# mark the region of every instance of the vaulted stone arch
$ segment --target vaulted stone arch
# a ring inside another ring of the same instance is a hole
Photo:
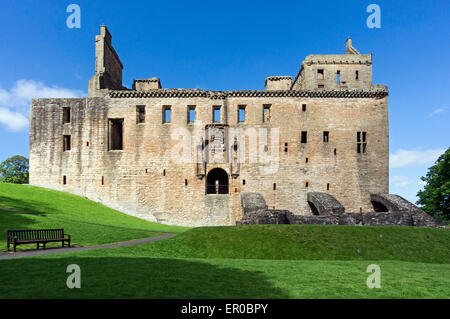
[[[327,193],[317,192],[307,192],[307,200],[309,204],[314,215],[336,215],[345,213],[345,209],[340,202],[331,195]]]

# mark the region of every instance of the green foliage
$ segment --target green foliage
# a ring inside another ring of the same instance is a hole
[[[29,179],[29,166],[28,159],[22,156],[16,155],[7,159],[0,164],[0,182],[8,183],[23,184],[27,184]]]
[[[423,205],[422,209],[439,220],[445,222],[450,220],[450,147],[445,153],[440,156],[434,165],[430,167],[425,177],[421,177],[421,180],[426,183],[423,190],[419,191],[417,195],[419,199],[416,204]]]

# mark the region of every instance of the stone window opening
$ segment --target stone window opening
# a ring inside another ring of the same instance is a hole
[[[273,190],[276,191],[276,183],[273,183]]]
[[[188,186],[188,181],[189,180],[185,179],[185,186]]]
[[[70,123],[71,121],[71,108],[69,107],[63,107],[63,124]]]
[[[284,146],[286,146],[284,148],[284,152],[287,153],[288,151],[288,143],[286,142]]]
[[[69,135],[64,135],[63,138],[63,149],[64,153],[66,151],[70,151],[71,149],[71,136]]]
[[[265,123],[269,123],[271,120],[271,105],[267,104],[263,105],[263,122]]]
[[[305,163],[308,163],[309,161],[308,157],[305,158]]]
[[[327,183],[327,187],[326,188],[328,192],[330,189],[330,185],[331,184]]]
[[[220,123],[220,117],[221,113],[220,115],[221,107],[219,106],[214,106],[213,109],[213,122],[216,123]]]
[[[306,104],[302,104],[302,112],[306,112]]]
[[[323,134],[323,141],[324,143],[328,143],[329,141],[329,133],[328,131],[324,131]]]
[[[264,152],[268,152],[268,145],[265,145],[264,148]]]
[[[340,85],[340,72],[338,69],[336,76],[337,74],[337,85]]]
[[[307,143],[307,131],[302,131],[301,134],[301,143]]]
[[[66,185],[67,183],[67,179],[65,174],[63,177],[63,185]]]
[[[318,69],[317,72],[317,77],[319,80],[323,80],[324,78],[324,69]]]
[[[323,89],[324,87],[324,85],[323,84],[319,84],[318,87],[319,89]]]
[[[240,105],[238,108],[238,123],[244,123],[246,119],[245,120],[246,114],[245,109],[246,109],[244,105]]]
[[[309,182],[305,182],[305,187],[308,188],[309,186]]]
[[[123,119],[109,119],[109,138],[108,142],[109,150],[123,150]]]
[[[335,147],[334,152],[335,157],[337,154],[337,149]]]
[[[89,142],[87,140],[86,145],[88,148],[89,146]]]
[[[101,179],[101,185],[104,185],[104,176],[102,176]]]
[[[355,72],[355,80],[358,80],[359,78],[359,72],[357,69]]]
[[[136,106],[136,124],[145,123],[145,117],[146,113],[145,106],[143,105],[140,105]]]
[[[169,106],[164,106],[163,109],[163,123],[170,123],[171,121],[171,107]]]
[[[246,180],[244,180],[246,179],[242,180],[242,184],[245,185],[246,184]]]
[[[366,139],[367,135],[367,132],[357,132],[357,153],[366,153],[367,143]]]
[[[163,176],[166,176],[166,171],[167,170],[163,169]]]
[[[196,113],[195,106],[188,106],[188,110],[187,121],[189,123],[194,123],[195,121]]]

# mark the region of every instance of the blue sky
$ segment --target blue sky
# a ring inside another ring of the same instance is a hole
[[[389,89],[390,143],[391,162],[390,177],[390,192],[399,194],[413,201],[420,186],[419,179],[449,145],[450,137],[450,51],[449,30],[450,4],[447,0],[437,1],[277,1],[228,1],[224,2],[204,1],[128,1],[41,1],[3,1],[0,16],[0,161],[16,154],[28,156],[28,123],[29,101],[33,97],[53,97],[86,96],[88,81],[94,73],[94,40],[101,24],[107,25],[113,37],[113,43],[124,65],[124,84],[130,88],[134,78],[160,77],[164,88],[199,88],[215,90],[263,89],[265,77],[273,75],[295,75],[306,55],[345,53],[345,38],[352,37],[354,46],[362,53],[373,53],[373,83],[387,85]],[[67,6],[73,2],[81,7],[81,29],[70,29],[66,26]],[[381,7],[381,29],[368,29],[366,7],[373,2]]]

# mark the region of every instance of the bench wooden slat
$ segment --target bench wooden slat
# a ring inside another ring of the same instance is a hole
[[[41,229],[39,230],[7,230],[7,247],[8,251],[11,244],[14,246],[14,251],[16,251],[16,246],[20,244],[37,243],[39,248],[39,243],[43,243],[45,250],[45,244],[49,242],[54,242],[61,241],[64,248],[64,243],[67,242],[70,248],[70,235],[67,235],[67,239],[64,233],[64,229]]]

